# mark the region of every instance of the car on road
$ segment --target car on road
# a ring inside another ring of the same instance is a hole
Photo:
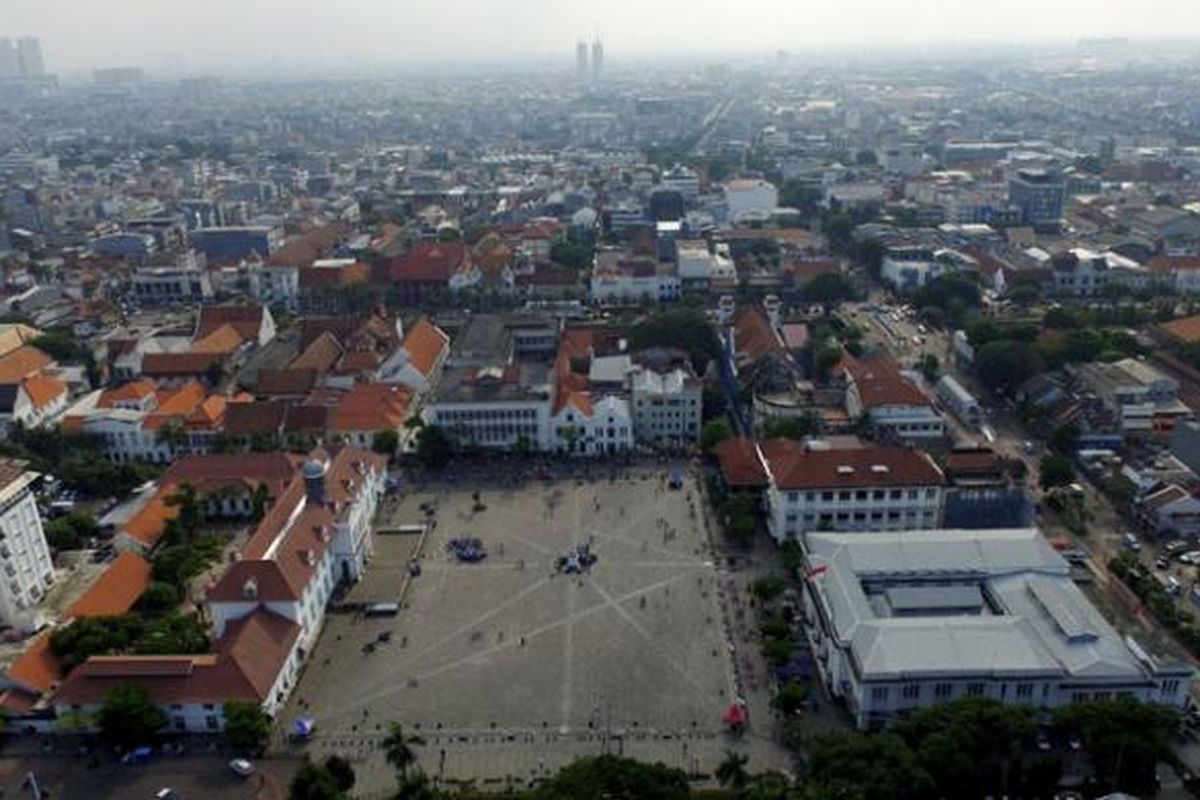
[[[154,795],[155,800],[183,800],[183,796],[175,790],[166,786],[165,788],[160,788]]]
[[[1082,749],[1082,742],[1080,738],[1077,734],[1071,734],[1067,740],[1068,747],[1073,751],[1078,751]]]
[[[1182,594],[1184,586],[1175,576],[1168,576],[1165,583],[1165,589],[1170,595],[1177,596]]]
[[[1122,535],[1122,543],[1125,548],[1134,552],[1139,552],[1142,548],[1142,543],[1135,534],[1129,532]]]
[[[247,777],[254,773],[254,766],[249,760],[241,758],[235,758],[228,762],[229,769],[240,776]]]
[[[1039,731],[1036,736],[1036,746],[1039,751],[1045,752],[1051,750],[1051,743],[1046,731]]]

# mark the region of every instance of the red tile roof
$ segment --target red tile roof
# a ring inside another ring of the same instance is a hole
[[[20,383],[24,379],[36,374],[45,368],[55,363],[53,359],[41,350],[31,345],[24,345],[0,357],[0,384],[7,385]]]
[[[259,703],[267,699],[274,682],[292,651],[300,633],[299,625],[261,607],[229,625],[218,643],[215,654],[177,657],[147,656],[93,656],[73,670],[54,695],[54,704],[61,708],[74,705],[89,706],[99,704],[112,687],[135,680],[157,705],[181,703],[223,703],[230,700]]]
[[[418,321],[405,335],[403,345],[408,354],[410,363],[426,377],[430,377],[439,361],[443,359],[448,351],[450,340],[448,335],[434,324],[428,317],[422,316]]]
[[[776,487],[781,490],[930,486],[944,485],[942,472],[925,452],[911,448],[892,446],[873,446],[842,449],[814,449],[792,440],[774,439],[763,442],[761,446]]]
[[[152,573],[150,561],[132,552],[123,552],[113,561],[105,572],[90,586],[88,590],[65,611],[65,617],[119,616],[128,612],[151,582]]]
[[[741,364],[749,364],[757,362],[771,353],[782,353],[784,348],[763,310],[756,305],[746,305],[737,309],[733,318],[734,340],[737,361]]]
[[[885,406],[930,406],[929,398],[916,387],[913,383],[902,375],[898,365],[889,358],[882,357],[860,360],[847,356],[842,363],[852,379],[864,408],[870,409]]]
[[[389,269],[392,280],[399,282],[448,282],[451,276],[467,261],[468,253],[466,246],[461,243],[424,243],[416,243],[409,252],[401,256],[391,259]]]
[[[371,432],[397,428],[407,419],[412,392],[395,384],[360,384],[343,395],[337,405],[332,408],[329,421],[329,430],[339,432]]]
[[[732,488],[765,488],[769,483],[768,476],[758,455],[754,440],[736,437],[723,440],[715,449],[725,483]]]
[[[262,306],[253,304],[236,304],[219,306],[204,306],[201,310],[194,339],[199,340],[205,338],[224,325],[230,325],[247,341],[257,341],[264,318],[265,311]]]
[[[205,375],[215,364],[219,364],[223,359],[222,354],[212,353],[177,352],[175,353],[152,353],[144,355],[142,365],[142,374],[152,377],[188,377]]]

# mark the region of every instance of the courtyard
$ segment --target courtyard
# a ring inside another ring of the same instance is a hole
[[[430,520],[424,543],[416,533],[379,533],[369,575],[346,599],[359,602],[403,601],[399,615],[375,618],[352,612],[330,613],[319,643],[283,717],[285,724],[301,716],[316,719],[315,755],[336,751],[366,760],[392,720],[424,738],[422,765],[438,777],[490,778],[513,766],[504,755],[486,756],[498,746],[531,763],[530,772],[557,767],[584,751],[652,749],[642,757],[653,757],[662,745],[680,767],[712,769],[705,751],[718,760],[727,745],[721,714],[736,695],[731,643],[722,620],[718,575],[703,524],[704,504],[693,479],[670,490],[664,470],[638,469],[615,477],[530,483],[518,488],[483,490],[438,486],[386,502],[376,523],[381,532]],[[597,563],[580,574],[565,574],[556,563],[578,545],[589,545]],[[446,547],[450,539],[479,538],[488,556],[475,563],[460,562]],[[420,564],[420,575],[408,581],[412,558]],[[479,759],[459,755],[476,744]]]

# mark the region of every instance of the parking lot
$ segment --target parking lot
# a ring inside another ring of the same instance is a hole
[[[482,491],[477,502],[470,490],[444,489],[409,495],[381,511],[378,527],[412,524],[425,519],[424,507],[434,507],[433,524],[419,560],[421,574],[413,580],[398,616],[377,618],[347,613],[330,615],[318,646],[284,717],[314,716],[320,740],[365,758],[390,721],[399,721],[441,751],[440,763],[425,768],[445,776],[477,777],[477,769],[446,764],[446,747],[512,741],[538,762],[558,763],[552,744],[562,742],[564,754],[593,739],[626,738],[631,741],[668,737],[712,741],[714,759],[720,756],[721,714],[732,697],[732,666],[717,594],[718,576],[700,520],[701,498],[690,478],[681,490],[668,489],[664,471],[643,469],[620,478],[533,483],[517,489]],[[373,598],[404,583],[415,535],[379,535],[365,593],[358,587],[350,594]],[[582,574],[565,574],[555,564],[575,546],[588,543],[598,562]],[[448,541],[463,537],[479,538],[488,555],[477,563],[461,563],[447,548]]]

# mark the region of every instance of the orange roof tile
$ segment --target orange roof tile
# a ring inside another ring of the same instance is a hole
[[[246,340],[234,325],[227,323],[216,328],[205,336],[193,342],[190,351],[198,353],[231,354],[239,348]]]
[[[110,389],[103,390],[97,401],[97,408],[112,408],[119,402],[140,401],[157,391],[157,385],[152,379],[141,378]]]
[[[407,417],[412,394],[407,389],[393,384],[361,384],[346,393],[332,410],[328,427],[334,431],[376,431],[399,427]]]
[[[65,615],[71,617],[117,616],[127,613],[150,584],[152,571],[150,562],[134,552],[124,552],[113,561],[108,568],[79,599],[66,610]]]
[[[54,363],[51,357],[39,349],[31,345],[23,345],[0,358],[0,383],[5,385],[16,384],[22,380],[35,374]]]
[[[23,384],[26,393],[35,408],[40,409],[67,393],[67,385],[59,379],[45,375],[35,375],[26,379]]]
[[[430,376],[439,361],[449,349],[449,336],[426,317],[422,316],[419,321],[405,334],[403,345],[409,356],[410,363],[426,377]]]
[[[167,504],[166,499],[174,490],[173,484],[159,487],[155,494],[121,529],[122,533],[148,547],[153,547],[162,537],[167,521],[178,516],[179,510],[177,506]]]
[[[49,690],[53,684],[62,678],[62,667],[50,647],[50,632],[45,632],[36,638],[25,651],[7,670],[7,677],[21,685],[42,692]]]

